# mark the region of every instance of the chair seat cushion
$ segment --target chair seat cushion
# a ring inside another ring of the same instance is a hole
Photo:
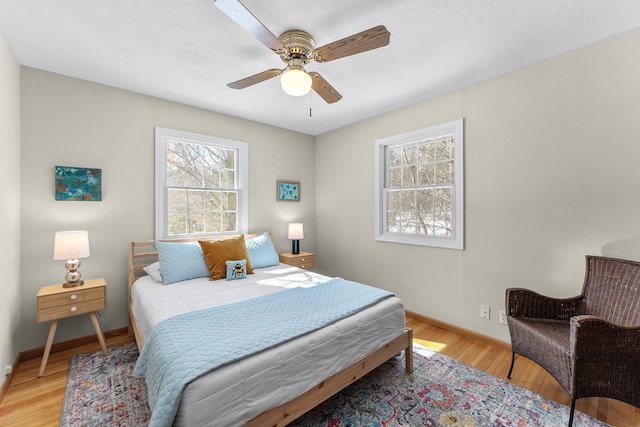
[[[508,323],[512,340],[512,350],[516,353],[526,357],[534,361],[544,368],[571,394],[571,386],[570,327],[569,321],[519,317],[508,317]]]

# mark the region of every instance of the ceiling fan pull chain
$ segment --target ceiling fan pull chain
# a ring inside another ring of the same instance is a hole
[[[312,117],[312,105],[311,92],[309,92],[309,117]]]

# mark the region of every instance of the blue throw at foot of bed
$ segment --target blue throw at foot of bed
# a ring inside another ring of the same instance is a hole
[[[252,355],[341,320],[393,295],[387,291],[342,279],[337,278],[310,288],[296,288],[244,301],[184,314],[166,320],[156,325],[146,341],[135,368],[134,375],[146,378],[150,406],[152,410],[150,427],[171,426],[177,412],[182,392],[187,384],[211,370]]]

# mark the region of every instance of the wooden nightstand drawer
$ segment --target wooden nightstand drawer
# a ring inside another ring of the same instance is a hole
[[[41,322],[63,318],[80,314],[94,312],[105,308],[105,302],[104,298],[95,299],[76,303],[69,303],[62,305],[55,306],[38,310],[37,322]]]
[[[79,304],[83,302],[98,299],[104,299],[104,288],[86,289],[79,288],[73,291],[57,294],[39,296],[37,301],[39,309],[43,309],[72,304]]]
[[[290,265],[298,267],[305,269],[309,269],[313,268],[314,260],[314,256],[312,255],[308,255],[310,256],[296,257],[291,259],[291,263]]]
[[[313,263],[313,260],[314,256],[312,255],[307,255],[309,256],[292,257],[291,260],[291,265],[297,265],[295,266],[301,265],[307,263]]]
[[[44,287],[38,293],[36,297],[37,301],[37,322],[43,322],[95,311],[104,309],[106,304],[106,284],[104,279],[93,279],[85,281],[84,285],[72,288],[65,288],[61,285],[56,285]]]
[[[279,257],[280,262],[287,264],[304,269],[310,270],[314,268],[314,254],[306,252],[302,252],[299,254],[292,254],[290,253],[280,254]]]
[[[309,262],[311,263],[299,264],[301,265],[295,265],[296,267],[307,270],[311,270],[315,267],[314,266],[313,262]]]

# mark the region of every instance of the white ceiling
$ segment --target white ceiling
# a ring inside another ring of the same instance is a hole
[[[386,47],[326,63],[309,63],[306,71],[317,71],[343,95],[342,101],[328,105],[316,94],[300,97],[285,96],[277,77],[242,90],[229,89],[226,84],[271,68],[284,68],[280,58],[217,9],[211,0],[0,0],[0,26],[20,64],[132,91],[313,135],[317,135],[549,57],[629,30],[640,27],[640,0],[435,0],[240,0],[276,36],[287,30],[300,29],[309,32],[320,46],[380,24],[385,25],[391,34],[390,44]]]

